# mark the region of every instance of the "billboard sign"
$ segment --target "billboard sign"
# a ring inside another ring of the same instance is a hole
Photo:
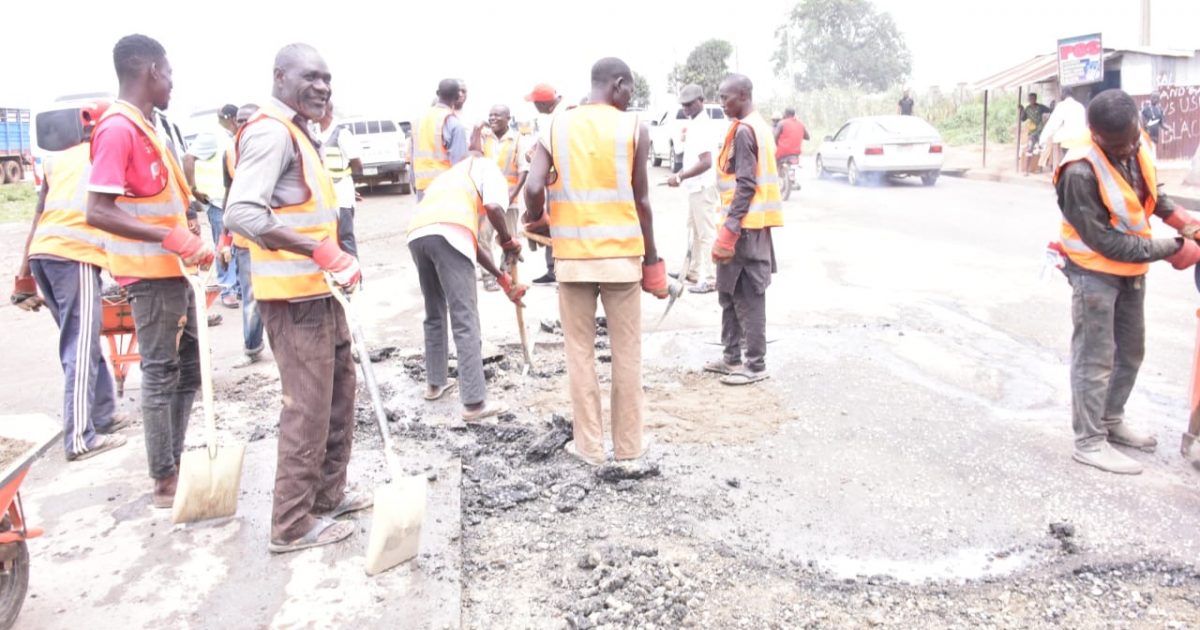
[[[1104,54],[1100,33],[1057,40],[1059,79],[1061,88],[1102,82],[1104,77]]]

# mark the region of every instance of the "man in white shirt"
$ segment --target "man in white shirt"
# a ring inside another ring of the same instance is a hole
[[[326,108],[324,117],[319,121],[322,159],[333,180],[339,209],[338,226],[338,240],[342,250],[358,258],[356,239],[353,228],[357,195],[353,178],[353,171],[362,172],[361,147],[354,135],[348,128],[334,125],[333,105],[331,101]]]
[[[1061,145],[1057,153],[1059,157],[1067,150],[1090,142],[1090,132],[1088,131],[1085,107],[1073,98],[1071,91],[1068,87],[1063,93],[1062,98],[1056,105],[1039,136],[1046,143]],[[1042,151],[1041,166],[1045,166],[1050,161],[1053,151]]]
[[[505,177],[508,187],[508,204],[504,207],[514,209],[510,214],[519,217],[520,194],[529,171],[529,162],[526,156],[531,152],[532,143],[529,137],[521,135],[515,127],[511,126],[511,111],[506,105],[498,104],[491,107],[486,127],[483,128],[483,152],[485,157],[494,161]],[[491,254],[495,254],[494,232],[485,218],[481,217],[479,243]],[[485,274],[483,278],[485,290],[496,291],[499,287],[490,274]]]
[[[448,375],[448,329],[452,330],[458,359],[459,395],[463,407],[462,420],[472,422],[503,413],[508,407],[495,401],[488,401],[482,359],[481,331],[475,283],[475,261],[494,276],[508,298],[519,305],[526,287],[513,284],[509,275],[499,270],[485,248],[477,242],[479,216],[484,215],[491,224],[510,263],[514,264],[521,249],[520,243],[510,234],[504,215],[509,201],[507,182],[496,164],[473,149],[465,159],[439,175],[428,186],[407,230],[408,246],[416,267],[425,305],[424,335],[427,388],[425,400],[438,400],[457,384]],[[470,146],[479,147],[478,128]]]
[[[683,170],[668,177],[667,184],[672,187],[683,187],[689,196],[688,232],[690,237],[691,259],[684,281],[695,284],[688,291],[695,293],[707,293],[715,290],[715,270],[710,254],[715,236],[719,199],[716,188],[716,174],[715,159],[723,139],[722,131],[705,111],[703,90],[698,84],[689,84],[681,90],[679,100],[689,120],[683,130]]]

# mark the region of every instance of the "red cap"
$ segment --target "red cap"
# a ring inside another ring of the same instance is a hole
[[[540,83],[535,85],[531,93],[527,95],[524,100],[534,102],[551,102],[555,100],[557,96],[557,92],[551,85],[544,83]]]

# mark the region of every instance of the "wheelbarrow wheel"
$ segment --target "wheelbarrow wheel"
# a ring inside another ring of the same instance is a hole
[[[13,627],[18,617],[27,593],[29,577],[29,554],[25,541],[8,543],[17,547],[12,554],[12,559],[0,569],[0,630],[7,630]]]

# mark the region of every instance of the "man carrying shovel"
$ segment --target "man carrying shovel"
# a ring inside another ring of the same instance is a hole
[[[225,226],[250,240],[252,290],[258,302],[280,374],[283,403],[279,423],[278,454],[269,551],[281,553],[337,542],[353,534],[354,523],[333,520],[340,515],[370,507],[371,497],[365,493],[345,491],[354,422],[356,379],[349,331],[344,312],[331,295],[324,275],[328,272],[339,286],[351,291],[361,277],[357,260],[339,248],[337,233],[338,204],[332,181],[322,162],[306,125],[323,117],[331,95],[331,75],[322,57],[308,44],[291,44],[280,50],[275,58],[273,96],[239,131],[237,173],[230,188]]]
[[[447,311],[452,325],[458,359],[459,397],[463,405],[462,420],[472,422],[503,413],[507,408],[501,403],[487,400],[475,277],[475,261],[493,275],[508,298],[519,306],[527,287],[513,284],[510,274],[499,271],[488,252],[489,247],[478,240],[480,218],[485,216],[495,233],[509,265],[516,265],[522,246],[509,232],[504,211],[510,201],[509,186],[497,165],[478,151],[480,129],[475,129],[468,157],[435,178],[427,189],[407,230],[408,245],[417,269],[426,310],[424,329],[427,388],[425,400],[438,400],[457,384],[448,375]]]

